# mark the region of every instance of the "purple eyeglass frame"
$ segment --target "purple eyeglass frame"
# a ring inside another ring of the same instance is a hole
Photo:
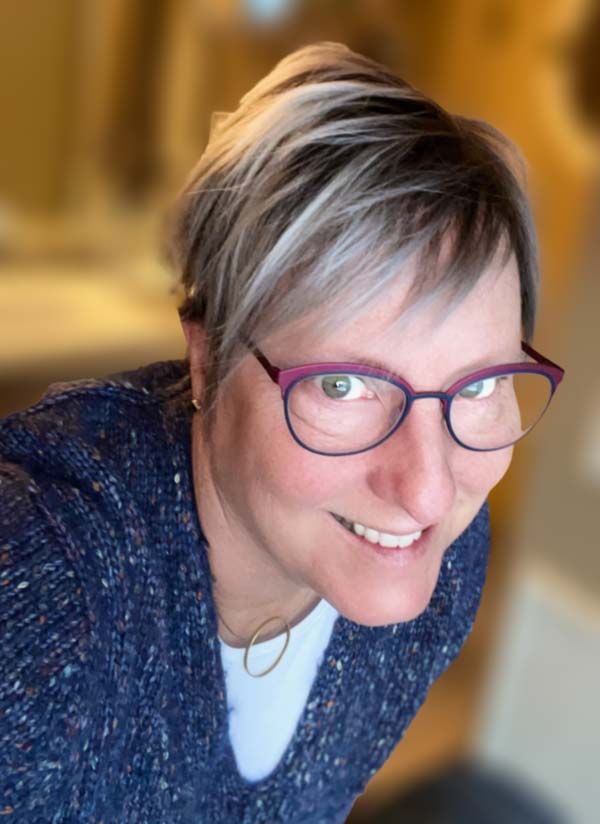
[[[316,454],[334,457],[348,456],[371,450],[385,441],[394,434],[408,415],[414,401],[420,398],[436,398],[441,401],[446,425],[451,436],[459,445],[471,451],[484,452],[497,451],[512,445],[484,449],[468,446],[461,441],[453,430],[450,421],[450,411],[451,403],[458,392],[474,382],[509,372],[531,373],[543,375],[550,382],[551,390],[547,403],[536,424],[544,414],[557,388],[564,376],[564,369],[535,350],[524,341],[521,341],[522,350],[537,362],[533,363],[517,362],[497,365],[473,372],[452,384],[446,392],[427,391],[423,392],[416,392],[407,381],[392,373],[368,365],[345,362],[328,362],[308,364],[282,369],[272,364],[261,351],[249,342],[248,347],[274,383],[280,387],[284,408],[285,419],[291,435],[301,447]],[[383,437],[369,446],[348,452],[336,453],[323,452],[312,448],[301,441],[295,433],[289,417],[288,408],[288,399],[290,391],[297,382],[309,376],[317,374],[338,374],[349,373],[382,379],[400,388],[407,398],[406,406],[401,416],[392,429]],[[535,424],[521,436],[525,436],[534,428]]]

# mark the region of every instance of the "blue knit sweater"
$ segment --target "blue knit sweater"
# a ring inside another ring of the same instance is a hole
[[[101,824],[210,824],[248,822],[331,824],[344,821],[355,799],[390,754],[426,697],[429,687],[456,656],[471,629],[484,582],[489,539],[486,507],[447,552],[429,608],[412,622],[370,629],[339,618],[292,741],[274,771],[260,782],[248,783],[238,773],[228,735],[227,704],[205,544],[194,503],[190,453],[190,390],[185,361],[154,364],[116,379],[55,386],[39,404],[0,423],[0,817],[19,824]]]

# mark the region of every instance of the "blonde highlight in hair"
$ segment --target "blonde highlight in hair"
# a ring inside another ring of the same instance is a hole
[[[482,122],[450,114],[382,66],[335,43],[321,43],[294,51],[242,98],[239,109],[218,121],[207,147],[182,194],[176,212],[171,251],[185,295],[180,311],[182,318],[203,323],[207,345],[204,368],[205,408],[212,409],[218,388],[244,354],[243,340],[258,341],[320,307],[327,308],[322,321],[344,323],[382,295],[397,277],[402,264],[415,255],[419,268],[410,293],[413,305],[444,291],[452,304],[467,294],[496,254],[515,255],[520,273],[523,335],[528,340],[533,332],[537,286],[535,237],[527,200],[514,168],[517,152],[499,132]]]

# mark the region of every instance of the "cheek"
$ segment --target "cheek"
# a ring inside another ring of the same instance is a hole
[[[280,501],[286,500],[290,506],[302,508],[326,508],[326,501],[332,501],[343,490],[356,484],[355,473],[351,473],[334,459],[329,457],[316,455],[300,447],[285,429],[277,440],[277,450],[271,453],[263,466],[263,475],[265,486]]]
[[[511,462],[513,451],[512,447],[494,452],[480,453],[465,451],[461,457],[461,463],[457,470],[458,485],[463,494],[475,496],[484,498],[503,477],[507,471]]]
[[[354,481],[354,473],[348,478],[350,468],[339,467],[339,461],[312,453],[297,444],[287,429],[280,397],[258,406],[247,402],[243,397],[232,395],[224,405],[218,430],[215,434],[218,474],[223,480],[226,476],[229,489],[236,487],[252,491],[252,497],[259,497],[292,507],[320,507],[340,489]]]

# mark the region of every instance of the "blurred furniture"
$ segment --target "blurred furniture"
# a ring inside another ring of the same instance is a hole
[[[50,382],[100,376],[138,366],[151,361],[182,357],[184,353],[184,341],[175,305],[169,298],[166,277],[153,280],[142,273],[136,282],[132,263],[121,278],[117,267],[108,275],[103,267],[87,267],[83,278],[79,270],[65,267],[15,267],[4,271],[0,281],[0,327],[2,338],[0,349],[0,417],[39,399]],[[144,262],[149,270],[151,262]]]

